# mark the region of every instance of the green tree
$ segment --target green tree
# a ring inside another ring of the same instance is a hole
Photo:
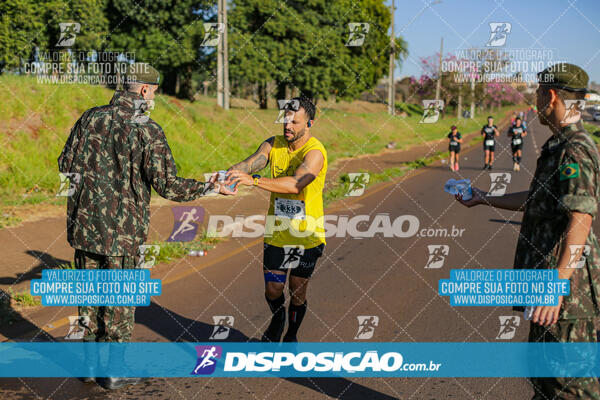
[[[66,49],[57,48],[56,44],[60,37],[60,23],[67,22],[75,22],[80,24],[80,31],[77,35],[74,45],[69,49],[92,50],[101,48],[108,32],[108,21],[105,16],[105,0],[82,0],[75,2],[64,0],[38,1],[29,0],[7,0],[0,3],[0,63],[5,70],[14,70],[25,62],[31,61],[35,48],[45,51],[50,50],[66,51]]]
[[[48,3],[56,3],[54,2],[37,2],[30,0],[5,0],[0,3],[0,69],[7,71],[18,69],[23,63],[28,61],[36,47],[48,48],[47,24],[51,22],[47,20],[48,15],[47,11],[48,7]]]
[[[386,72],[389,60],[390,40],[388,33],[391,14],[382,0],[365,0],[358,2],[347,0],[309,0],[289,2],[281,2],[274,0],[233,0],[229,16],[230,44],[230,60],[232,81],[258,85],[260,107],[267,108],[266,95],[273,95],[277,98],[286,98],[286,87],[316,99],[334,96],[339,99],[355,99],[362,92],[373,87]],[[362,46],[346,46],[350,33],[348,24],[352,22],[369,23],[369,29]],[[396,42],[396,58],[401,59],[406,53],[406,44],[400,37]],[[275,82],[275,93],[267,93],[267,83]]]
[[[142,1],[132,0],[108,0],[107,13],[111,34],[111,43],[116,48],[135,53],[136,61],[145,61],[159,69],[163,76],[162,89],[167,93],[189,98],[193,98],[194,90],[191,77],[194,69],[205,68],[199,60],[200,45],[204,36],[204,17],[212,7],[213,2],[209,0],[146,0]]]

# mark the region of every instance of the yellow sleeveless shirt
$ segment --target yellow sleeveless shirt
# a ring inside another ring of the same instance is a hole
[[[299,150],[291,152],[288,148],[288,144],[283,135],[276,136],[269,156],[271,178],[276,178],[294,175],[297,169],[302,163],[307,152],[317,150],[323,154],[324,160],[323,166],[315,179],[298,194],[291,194],[271,193],[269,210],[267,217],[264,243],[279,247],[300,245],[307,249],[325,244],[323,206],[323,191],[327,167],[327,153],[321,142],[312,136]]]

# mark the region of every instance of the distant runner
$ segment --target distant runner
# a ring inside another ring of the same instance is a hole
[[[511,137],[511,146],[513,157],[513,171],[520,171],[520,166],[522,154],[523,139],[527,134],[526,128],[522,124],[520,117],[517,117],[514,126],[509,127],[508,132],[508,136]]]
[[[460,147],[463,140],[461,135],[458,131],[456,126],[454,124],[451,128],[451,132],[447,136],[449,140],[450,164],[450,169],[454,171],[459,171],[459,159]]]
[[[481,135],[484,136],[484,161],[485,163],[483,169],[492,169],[492,165],[494,161],[495,141],[495,137],[499,136],[499,132],[497,128],[493,123],[494,121],[492,116],[489,116],[487,125],[484,125],[481,131]]]

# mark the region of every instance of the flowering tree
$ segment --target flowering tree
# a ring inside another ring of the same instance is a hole
[[[455,109],[460,108],[462,104],[472,103],[488,108],[521,102],[522,97],[518,90],[509,84],[492,78],[492,74],[505,65],[505,60],[491,59],[484,59],[477,63],[463,58],[459,58],[453,54],[447,54],[442,59],[440,97],[445,102],[446,108],[450,107]],[[411,77],[410,84],[410,96],[408,96],[407,101],[419,104],[423,99],[435,99],[436,88],[440,72],[440,55],[438,53],[420,59],[422,74],[418,77]]]

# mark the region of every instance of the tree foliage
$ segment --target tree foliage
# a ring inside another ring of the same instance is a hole
[[[327,98],[332,95],[342,99],[356,98],[362,92],[375,86],[377,82],[387,71],[389,61],[390,41],[388,32],[391,20],[390,11],[381,0],[365,0],[358,2],[347,0],[311,0],[284,2],[273,0],[233,0],[230,13],[230,57],[232,76],[241,82],[257,84],[262,92],[268,83],[276,82],[276,92],[270,94],[284,99],[286,87],[314,98]],[[362,46],[346,46],[350,33],[348,24],[352,22],[369,23],[369,29]],[[406,43],[400,38],[396,43],[396,56],[399,60],[406,52]]]

